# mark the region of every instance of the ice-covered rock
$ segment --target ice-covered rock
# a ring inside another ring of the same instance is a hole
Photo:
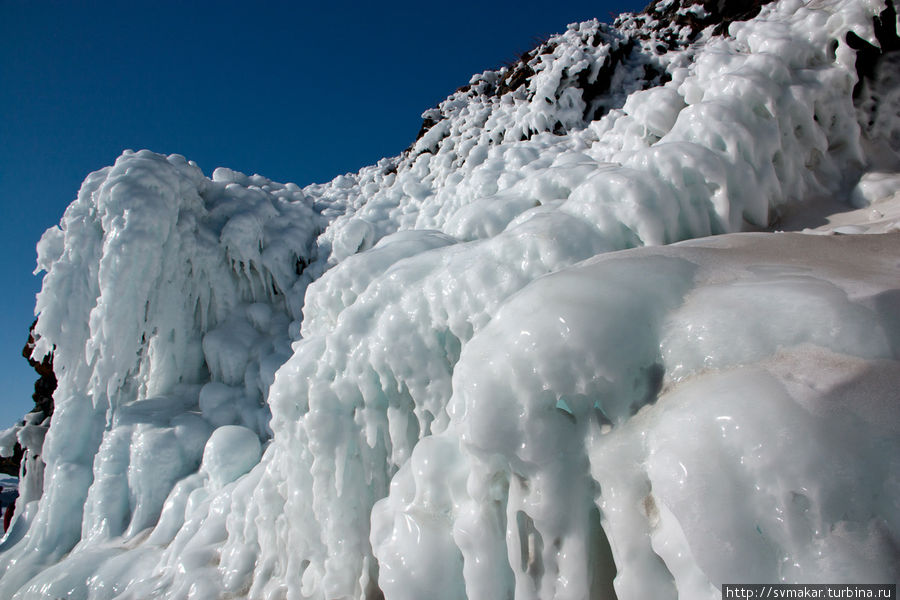
[[[620,598],[718,598],[722,582],[894,581],[898,575],[897,535],[898,429],[894,388],[898,381],[896,278],[900,236],[826,237],[791,234],[744,234],[650,249],[607,254],[535,281],[504,305],[464,349],[454,373],[450,426],[417,446],[393,480],[389,497],[374,506],[371,537],[387,598],[418,598],[430,581],[452,580],[443,597],[604,598],[613,584]],[[415,536],[434,541],[416,545]]]
[[[793,222],[812,228],[835,206],[862,210],[810,233],[891,232],[900,216],[897,186],[896,86],[888,23],[897,25],[892,6],[876,0],[786,0],[721,8],[717,3],[661,2],[610,27],[594,21],[570,26],[508,68],[483,73],[426,114],[422,134],[403,155],[302,190],[220,167],[209,178],[182,157],[130,152],[86,179],[77,199],[38,245],[38,266],[47,271],[37,307],[35,360],[52,350],[58,382],[52,424],[27,423],[15,436],[27,449],[18,518],[0,546],[0,596],[14,598],[414,598],[715,598],[723,582],[893,581],[898,577],[900,442],[896,405],[900,352],[900,235],[723,234]]]

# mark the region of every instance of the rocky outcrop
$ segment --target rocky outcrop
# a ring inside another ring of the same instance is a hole
[[[52,352],[38,360],[32,356],[36,343],[34,330],[37,320],[30,327],[28,340],[22,351],[23,356],[35,370],[40,377],[35,381],[33,397],[35,405],[25,418],[13,427],[16,435],[25,427],[46,429],[49,425],[49,421],[54,411],[54,405],[53,394],[57,386],[57,379],[53,369],[53,356]],[[8,456],[0,456],[0,473],[19,477],[21,464],[25,451],[18,439],[12,448],[12,454]]]
[[[617,105],[611,98],[617,96],[625,70],[638,66],[643,70],[643,90],[664,83],[670,79],[664,63],[656,58],[671,51],[681,50],[696,40],[701,31],[713,26],[712,35],[727,35],[730,23],[752,19],[769,0],[655,0],[640,13],[621,15],[612,26],[600,23],[590,29],[582,27],[577,31],[586,47],[607,49],[597,53],[597,62],[590,61],[578,72],[566,73],[559,91],[565,87],[566,79],[581,91],[581,98],[584,103],[583,125],[600,118]],[[559,45],[572,42],[564,36],[553,36],[520,56],[516,61],[496,71],[489,71],[473,78],[469,84],[461,87],[446,101],[424,113],[422,125],[416,137],[416,142],[444,119],[452,117],[452,112],[463,98],[470,100],[478,96],[497,99],[519,92],[519,100],[534,101],[535,91],[528,86],[533,77],[542,70],[542,57],[555,54]],[[566,124],[554,123],[550,132],[559,135],[567,132]],[[555,98],[547,98],[546,102],[558,101],[561,94],[557,93]]]
[[[52,352],[42,357],[40,361],[36,360],[32,355],[36,343],[34,331],[37,320],[35,320],[30,327],[28,340],[22,351],[22,355],[41,377],[35,381],[33,397],[36,406],[32,412],[42,412],[47,418],[53,414],[54,409],[53,394],[57,386],[57,379],[53,369],[53,356]]]

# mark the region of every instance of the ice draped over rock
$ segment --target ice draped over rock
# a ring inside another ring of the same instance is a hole
[[[854,38],[879,47],[889,9],[875,0],[785,0],[722,32],[691,26],[710,16],[701,4],[662,2],[644,15],[572,25],[509,68],[480,74],[426,115],[420,138],[402,155],[306,189],[218,168],[210,179],[183,157],[133,151],[88,177],[58,226],[38,243],[38,268],[47,271],[37,305],[36,358],[54,350],[56,410],[45,439],[17,434],[28,450],[17,521],[0,545],[0,596],[15,598],[331,598],[450,599],[717,598],[723,582],[895,581],[900,573],[900,427],[896,405],[900,352],[900,215],[891,200],[900,185],[893,56],[887,55],[859,88]],[[835,236],[771,233],[724,235],[813,211],[826,198],[874,211],[853,227],[887,235]]]
[[[285,186],[219,169],[207,180],[198,167],[177,156],[166,157],[145,151],[127,152],[112,166],[89,176],[58,228],[49,229],[38,246],[39,267],[47,271],[38,301],[37,356],[53,349],[59,384],[53,424],[41,447],[28,446],[46,465],[41,482],[26,472],[21,493],[24,500],[41,499],[28,505],[18,527],[29,534],[3,555],[24,553],[0,585],[16,587],[17,579],[49,565],[74,547],[136,534],[157,523],[165,500],[175,483],[198,470],[205,443],[215,425],[240,424],[264,439],[270,436],[265,396],[277,368],[290,354],[289,324],[299,315],[306,279],[297,273],[297,260],[308,260],[320,225],[311,203],[295,185]]]

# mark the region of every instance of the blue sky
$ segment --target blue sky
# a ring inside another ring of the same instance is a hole
[[[413,140],[421,123],[421,113],[467,82],[471,74],[502,65],[534,46],[536,40],[564,29],[567,23],[594,18],[610,22],[612,14],[643,9],[644,1],[492,2],[462,0],[441,3],[253,2],[53,2],[0,0],[0,274],[5,288],[0,296],[0,430],[11,424],[32,406],[30,397],[35,376],[21,356],[41,278],[33,276],[35,246],[43,231],[57,222],[87,173],[112,163],[125,148],[177,153],[197,162],[208,176],[217,165],[303,185],[327,180],[402,151]]]

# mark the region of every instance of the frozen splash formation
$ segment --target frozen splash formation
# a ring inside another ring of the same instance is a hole
[[[895,7],[880,0],[785,0],[775,3],[660,0],[639,15],[572,25],[506,68],[482,73],[425,115],[421,133],[406,152],[355,173],[303,189],[219,168],[209,178],[183,157],[131,151],[86,179],[75,201],[38,244],[38,268],[45,271],[31,358],[51,357],[58,383],[51,412],[34,413],[0,436],[2,455],[24,447],[18,515],[0,545],[0,597],[17,599],[480,599],[717,599],[722,583],[896,582],[900,574],[900,60]]]

